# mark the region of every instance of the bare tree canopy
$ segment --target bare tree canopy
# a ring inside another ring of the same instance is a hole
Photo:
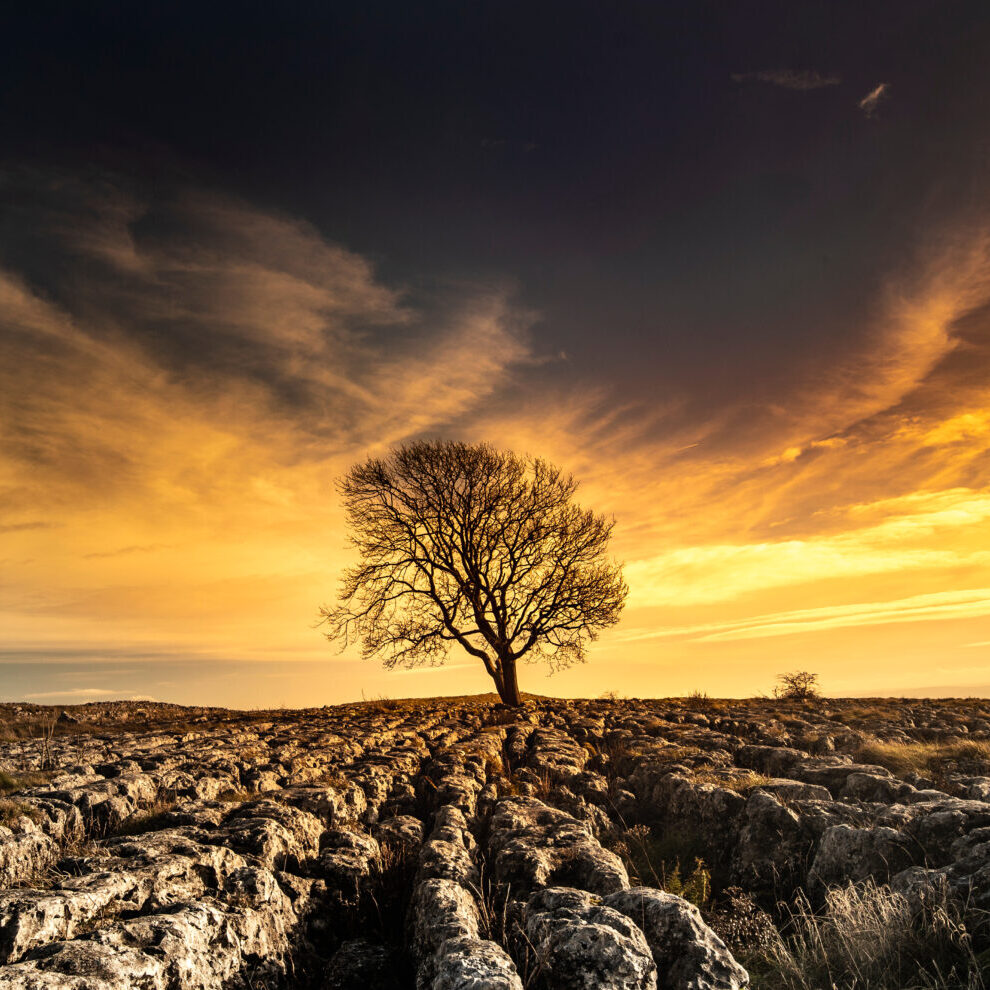
[[[543,460],[523,457],[482,444],[425,441],[399,447],[386,458],[355,465],[339,483],[352,542],[361,556],[358,564],[344,572],[338,606],[319,610],[330,640],[344,644],[360,638],[364,657],[381,658],[386,667],[441,663],[454,643],[482,662],[505,704],[519,704],[516,662],[543,660],[556,670],[584,660],[587,642],[618,621],[628,591],[619,565],[606,555],[614,521],[574,504],[575,479]]]

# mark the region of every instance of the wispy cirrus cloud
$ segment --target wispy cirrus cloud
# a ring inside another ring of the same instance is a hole
[[[910,496],[846,509],[842,531],[794,539],[749,543],[710,544],[680,548],[628,564],[627,575],[632,591],[629,605],[643,607],[720,603],[774,589],[805,586],[818,581],[838,581],[887,574],[903,575],[921,571],[990,571],[990,540],[974,540],[970,537],[990,525],[990,493],[963,489]]]
[[[25,171],[5,175],[0,257],[0,521],[7,543],[25,552],[6,573],[2,624],[7,640],[57,646],[73,642],[80,655],[125,640],[145,649],[163,641],[192,653],[221,644],[239,656],[235,641],[321,648],[312,624],[317,605],[332,592],[345,548],[331,483],[354,460],[406,438],[443,430],[513,386],[514,376],[537,362],[528,333],[530,318],[500,285],[450,285],[432,294],[383,283],[370,261],[325,239],[313,226],[221,195],[176,187],[140,192],[115,176],[78,177]]]
[[[122,693],[116,688],[97,688],[93,687],[45,692],[36,692],[25,695],[26,699],[46,702],[63,700],[71,703],[75,701],[89,701],[103,699],[142,701],[152,702],[156,700],[150,696],[142,694]]]
[[[502,438],[507,445],[547,453],[573,468],[600,506],[626,506],[618,538],[628,533],[629,545],[620,551],[627,560],[646,559],[646,547],[689,548],[741,543],[759,545],[861,528],[862,519],[849,517],[858,505],[876,504],[880,515],[902,512],[891,500],[907,495],[964,489],[979,493],[990,483],[982,424],[990,403],[990,387],[980,369],[990,370],[990,235],[985,227],[969,224],[929,236],[925,247],[881,286],[857,329],[829,354],[793,363],[779,379],[741,378],[734,389],[700,407],[689,395],[670,391],[648,404],[632,396],[619,396],[601,382],[580,390],[525,397],[509,410],[499,408],[473,420],[479,435]]]
[[[867,117],[873,116],[877,111],[879,107],[889,96],[890,87],[887,82],[880,83],[864,96],[858,103],[859,110],[862,110]]]
[[[736,73],[731,74],[732,80],[738,83],[753,81],[762,82],[782,88],[798,91],[809,91],[837,85],[841,83],[841,77],[833,74],[824,74],[810,70],[774,69]]]
[[[128,556],[134,554],[149,553],[153,553],[163,549],[170,549],[169,545],[165,544],[150,544],[146,545],[133,545],[107,551],[92,552],[84,555],[85,559],[105,559],[122,556]]]
[[[496,419],[485,427],[485,435],[510,438],[519,447],[539,450],[577,470],[586,498],[618,516],[616,553],[624,560],[631,591],[627,618],[608,646],[613,657],[638,657],[646,665],[669,656],[739,684],[736,656],[759,664],[746,644],[800,634],[820,645],[824,665],[849,652],[853,635],[885,635],[890,658],[902,655],[905,672],[915,668],[920,625],[956,644],[985,639],[976,629],[990,620],[985,589],[990,581],[990,468],[986,455],[990,402],[990,227],[968,220],[929,235],[914,259],[889,272],[857,329],[828,357],[790,365],[786,380],[754,379],[754,395],[744,384],[704,411],[676,393],[649,407],[594,391],[555,400],[544,415],[529,409],[500,427]],[[783,646],[766,651],[768,665],[788,649]]]
[[[438,426],[482,402],[531,356],[525,323],[499,287],[464,287],[412,306],[398,289],[381,284],[368,261],[326,241],[311,226],[224,198],[180,190],[146,202],[106,181],[95,186],[35,178],[30,195],[21,196],[5,220],[5,257],[0,257],[0,312],[2,319],[0,394],[6,467],[19,478],[6,501],[60,503],[75,482],[79,498],[129,490],[180,501],[246,481],[245,496],[265,494],[267,470],[388,443]],[[21,527],[29,522],[13,517],[2,524]],[[62,274],[56,283],[47,274],[53,266]]]
[[[0,525],[0,533],[7,533],[22,532],[49,528],[54,524],[44,521],[27,521],[25,522],[15,523],[4,525]]]
[[[990,616],[990,588],[984,587],[918,595],[896,600],[829,606],[758,615],[741,620],[651,631],[631,631],[621,638],[630,641],[678,637],[686,637],[699,642],[726,642],[736,640],[767,638],[857,626],[869,626]]]

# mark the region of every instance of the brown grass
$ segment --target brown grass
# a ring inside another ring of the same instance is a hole
[[[49,783],[50,773],[43,771],[26,771],[13,774],[0,770],[0,794],[11,794],[29,788],[41,787]]]
[[[705,692],[696,690],[682,700],[683,706],[688,709],[702,713],[723,713],[729,709],[730,704],[724,700],[712,698]]]
[[[971,990],[986,990],[980,962],[973,950],[973,927],[985,924],[985,915],[969,913],[949,896],[945,888],[929,887],[920,898],[910,899],[872,881],[829,889],[824,908],[817,913],[802,895],[788,911],[782,932],[758,959],[748,960],[755,990]]]
[[[950,773],[958,773],[969,776],[982,776],[990,773],[990,740],[956,740],[952,741],[896,743],[876,740],[866,743],[858,748],[853,755],[861,762],[884,766],[896,776],[903,777],[912,774],[930,778],[937,783],[945,784]]]
[[[747,794],[770,783],[772,778],[750,770],[740,770],[727,776],[723,776],[711,771],[697,773],[692,776],[694,782],[710,784],[742,794]]]
[[[226,803],[242,803],[261,799],[263,795],[262,792],[240,789],[231,789],[222,790],[217,797],[218,801]]]
[[[119,836],[139,835],[166,827],[166,814],[175,808],[176,804],[175,800],[164,798],[155,801],[147,808],[137,812],[127,818],[114,828],[112,834]]]
[[[0,825],[9,826],[13,824],[21,817],[26,817],[36,822],[41,821],[42,816],[39,810],[33,805],[5,798],[0,800]]]

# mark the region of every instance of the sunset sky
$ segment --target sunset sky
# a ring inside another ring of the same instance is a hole
[[[478,663],[453,652],[445,668],[394,672],[328,646],[315,622],[351,558],[333,480],[355,462],[419,436],[479,440],[544,457],[576,474],[582,503],[616,516],[614,547],[631,590],[623,620],[592,647],[588,664],[548,677],[542,667],[521,667],[522,689],[568,696],[769,693],[780,671],[811,669],[829,695],[990,695],[990,4],[979,2],[523,2],[330,3],[26,4],[3,16],[0,69],[0,698],[55,703],[130,698],[254,707],[491,690]]]

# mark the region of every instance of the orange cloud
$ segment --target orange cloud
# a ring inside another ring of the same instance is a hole
[[[746,654],[750,640],[810,643],[826,674],[849,654],[849,635],[884,635],[884,651],[907,657],[903,677],[917,685],[923,658],[911,629],[946,630],[938,648],[947,654],[986,641],[990,571],[990,238],[972,227],[938,241],[911,270],[892,277],[863,318],[862,333],[828,363],[793,367],[787,380],[747,381],[706,409],[687,393],[644,398],[567,362],[547,370],[532,321],[500,286],[454,287],[428,300],[383,283],[367,260],[327,241],[306,223],[204,193],[177,194],[163,206],[104,184],[100,192],[68,182],[33,220],[67,279],[47,286],[42,270],[0,269],[0,509],[5,589],[0,614],[6,648],[150,657],[157,650],[213,661],[286,658],[332,662],[313,620],[349,555],[331,483],[354,460],[415,435],[438,434],[486,440],[551,458],[579,476],[583,501],[617,516],[615,553],[626,562],[631,594],[626,620],[595,655],[698,670],[694,685],[715,692],[738,662],[782,666],[784,653]],[[597,694],[594,660],[568,690]],[[438,681],[407,676],[402,690],[435,692]],[[973,677],[970,662],[944,674],[942,684]],[[354,698],[360,682],[350,673],[334,690]],[[865,665],[842,682],[871,689]]]

